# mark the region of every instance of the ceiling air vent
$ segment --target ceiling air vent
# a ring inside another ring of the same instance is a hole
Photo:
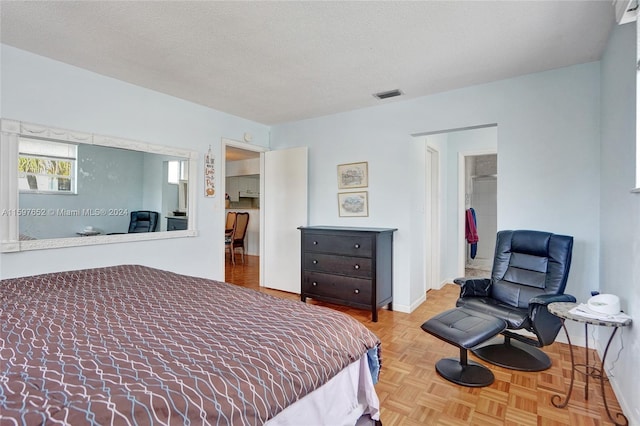
[[[373,96],[379,99],[385,99],[402,95],[403,94],[400,90],[396,89],[394,90],[376,93]]]

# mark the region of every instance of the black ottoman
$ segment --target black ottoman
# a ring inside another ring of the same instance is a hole
[[[460,348],[460,359],[450,358],[441,359],[436,365],[436,370],[443,378],[460,385],[472,387],[489,386],[494,380],[494,375],[489,369],[480,364],[467,359],[467,350],[486,341],[506,329],[506,322],[499,318],[462,308],[455,308],[439,314],[422,324],[421,329],[447,342]]]

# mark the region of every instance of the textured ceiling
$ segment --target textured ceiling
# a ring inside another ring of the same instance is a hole
[[[266,124],[273,124],[319,116],[406,99],[540,71],[599,60],[614,22],[613,8],[610,0],[596,1],[391,1],[319,2],[123,1],[2,1],[0,11],[2,43],[242,117]],[[373,92],[402,89],[404,96],[381,101],[373,97]]]

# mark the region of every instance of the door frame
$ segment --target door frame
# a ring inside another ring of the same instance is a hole
[[[426,234],[425,238],[426,244],[426,254],[427,260],[424,264],[424,272],[425,280],[423,286],[424,293],[431,289],[439,289],[441,286],[440,278],[441,266],[441,216],[440,212],[441,204],[440,169],[440,152],[436,147],[429,145],[427,140],[425,150],[425,164],[426,168],[425,179],[425,185],[427,206],[425,210],[426,218]]]

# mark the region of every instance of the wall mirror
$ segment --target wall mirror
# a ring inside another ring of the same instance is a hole
[[[1,123],[2,133],[0,144],[0,229],[2,233],[1,250],[5,252],[119,242],[195,236],[195,178],[198,152],[141,142],[60,129],[3,119]]]

